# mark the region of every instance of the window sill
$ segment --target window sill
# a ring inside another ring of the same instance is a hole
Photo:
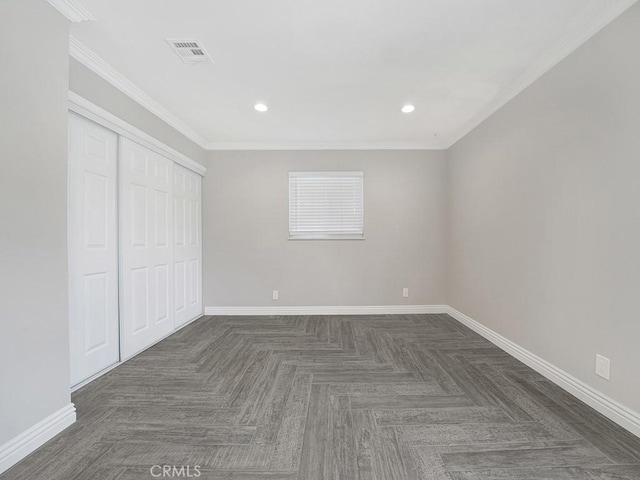
[[[365,240],[365,235],[297,235],[293,236],[289,235],[288,240],[295,240],[293,241],[302,240]]]

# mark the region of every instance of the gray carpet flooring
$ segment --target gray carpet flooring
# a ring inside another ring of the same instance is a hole
[[[394,315],[380,316],[204,317],[73,394],[79,421],[0,477],[4,480],[116,480],[188,477],[215,480],[414,480],[419,479],[466,480],[547,479],[551,480],[640,479],[640,439],[619,427],[465,327],[446,315]]]

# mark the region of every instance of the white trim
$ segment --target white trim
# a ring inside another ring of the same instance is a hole
[[[96,18],[84,7],[74,0],[48,0],[48,2],[73,23],[90,22],[96,21]]]
[[[382,306],[249,306],[245,307],[233,306],[209,306],[205,307],[205,315],[242,316],[264,316],[297,315],[372,315],[395,314],[430,314],[445,313],[448,311],[448,307],[444,305],[384,305]]]
[[[468,327],[548,379],[633,434],[640,436],[640,413],[634,411],[616,401],[580,380],[485,326],[451,307],[447,307],[447,313],[455,319]]]
[[[521,75],[509,84],[456,131],[450,135],[445,143],[445,149],[450,148],[469,133],[550,70],[638,1],[639,0],[623,0],[614,2],[607,2],[605,6],[563,38],[563,40],[545,53]]]
[[[322,240],[350,240],[366,240],[364,233],[360,234],[294,234],[296,235],[289,234],[287,240],[292,241]]]
[[[139,129],[122,120],[114,115],[89,101],[74,92],[69,91],[69,110],[79,114],[109,129],[142,145],[200,175],[205,175],[206,171],[205,167]]]
[[[311,177],[314,178],[337,177],[349,177],[364,178],[364,171],[329,171],[315,170],[313,171],[291,171],[288,173],[289,177],[298,178],[307,178]]]
[[[292,143],[264,142],[255,143],[251,142],[212,142],[205,145],[206,149],[212,151],[238,150],[243,151],[263,150],[304,151],[309,150],[313,151],[318,150],[445,150],[446,146],[440,142],[328,142],[296,142]]]
[[[205,150],[207,141],[184,122],[169,111],[153,99],[131,81],[106,62],[74,37],[70,35],[70,56],[74,58],[97,74],[105,80],[137,102],[159,118]]]
[[[76,410],[73,402],[69,404],[45,418],[33,426],[17,436],[0,446],[0,475],[7,470],[72,424],[76,421]]]

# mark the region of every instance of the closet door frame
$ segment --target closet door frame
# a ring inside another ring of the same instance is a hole
[[[70,91],[68,109],[69,111],[110,130],[119,136],[118,144],[122,138],[127,138],[167,158],[176,164],[184,167],[202,177],[206,174],[207,169],[200,164],[130,124],[79,95]],[[71,391],[79,389],[127,360],[121,353],[119,361],[76,385],[72,386]],[[197,315],[193,319],[175,327],[167,336],[184,327],[203,315]],[[119,250],[118,269],[123,255]],[[121,318],[117,325],[122,336]],[[118,192],[117,196],[118,202],[120,195],[120,186],[118,183],[117,188]],[[118,241],[122,233],[118,232]],[[119,349],[122,350],[122,342]],[[118,171],[118,178],[121,173]]]

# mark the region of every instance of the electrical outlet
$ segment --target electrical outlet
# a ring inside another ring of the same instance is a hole
[[[409,288],[405,287],[403,289],[402,295],[404,298],[408,298],[409,296]]]
[[[279,296],[278,290],[273,290],[272,295],[272,300],[278,300]]]
[[[600,376],[608,380],[610,379],[610,359],[596,353],[596,362],[595,373]]]

